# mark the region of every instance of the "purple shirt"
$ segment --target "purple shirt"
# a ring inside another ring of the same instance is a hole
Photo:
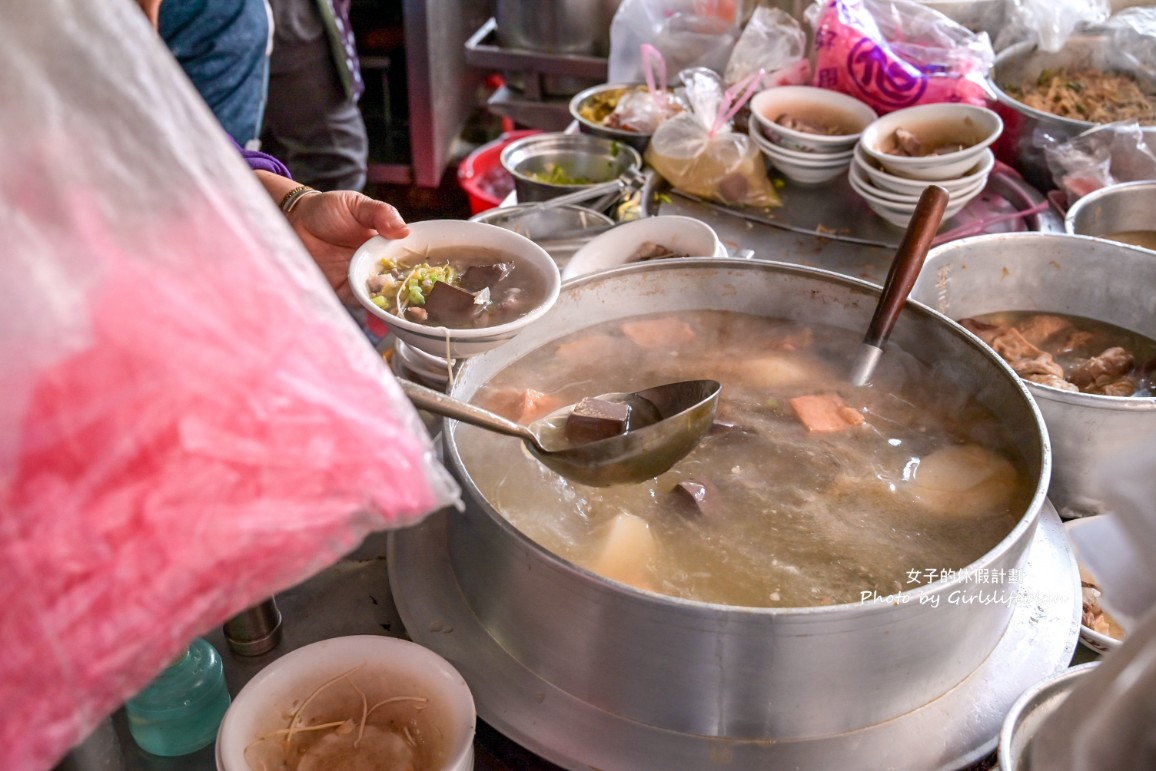
[[[263,170],[289,178],[293,178],[285,164],[273,156],[259,151],[243,149],[238,144],[238,149],[242,156],[253,170]]]

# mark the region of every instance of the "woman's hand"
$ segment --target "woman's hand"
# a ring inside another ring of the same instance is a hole
[[[343,302],[351,302],[352,294],[348,285],[348,264],[355,250],[371,237],[378,235],[388,238],[403,238],[409,234],[409,228],[393,206],[353,191],[312,192],[298,198],[286,215],[290,224]],[[287,193],[299,186],[293,179],[257,169],[256,174],[273,199],[279,203]]]
[[[403,238],[409,234],[409,228],[393,206],[353,191],[311,192],[300,199],[287,215],[289,222],[342,300],[347,302],[352,297],[348,282],[348,266],[354,251],[370,238],[379,234],[386,238]]]

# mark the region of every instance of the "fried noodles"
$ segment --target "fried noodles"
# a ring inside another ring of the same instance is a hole
[[[1126,120],[1136,120],[1143,124],[1156,123],[1156,97],[1146,92],[1133,75],[1092,70],[1062,70],[1044,70],[1034,81],[1004,88],[1012,95],[1031,108],[1062,117],[1096,123],[1108,123]]]

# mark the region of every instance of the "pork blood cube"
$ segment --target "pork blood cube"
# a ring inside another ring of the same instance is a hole
[[[593,398],[585,398],[575,406],[567,418],[565,426],[565,435],[569,441],[583,443],[596,441],[624,433],[628,430],[631,409],[628,404]]]

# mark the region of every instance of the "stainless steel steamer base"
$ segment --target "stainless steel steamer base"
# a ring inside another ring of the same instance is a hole
[[[706,768],[859,769],[959,769],[982,758],[994,750],[1002,720],[1015,699],[1031,685],[1069,665],[1078,639],[1080,607],[1078,570],[1055,508],[1046,502],[1025,563],[1020,590],[1009,626],[995,650],[967,680],[934,702],[892,720],[852,732],[797,741],[737,741],[672,732],[628,720],[587,704],[545,681],[522,666],[484,628],[462,596],[448,555],[446,511],[437,513],[418,526],[397,531],[390,538],[387,561],[395,602],[411,639],[439,653],[457,667],[471,687],[480,717],[507,737],[555,764],[574,770],[634,771]]]

